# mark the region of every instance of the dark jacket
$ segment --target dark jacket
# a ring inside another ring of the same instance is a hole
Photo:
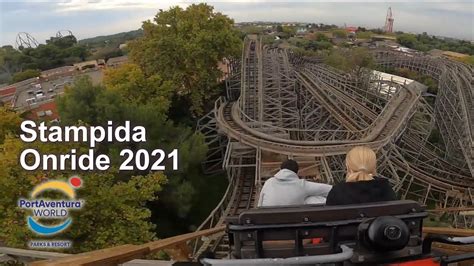
[[[347,182],[337,184],[333,187],[329,193],[327,198],[326,205],[343,205],[365,203],[373,202],[397,200],[397,196],[391,187],[387,179],[383,178],[377,178],[377,177],[369,181]]]

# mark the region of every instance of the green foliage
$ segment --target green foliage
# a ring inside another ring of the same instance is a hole
[[[0,144],[2,144],[5,138],[8,134],[16,134],[20,126],[21,120],[17,113],[3,106],[0,106],[0,118],[1,116],[0,123]]]
[[[365,48],[361,47],[355,47],[357,48],[341,50],[343,49],[333,49],[325,59],[326,64],[339,69],[346,72],[353,72],[358,77],[364,69],[372,69],[374,66],[374,60],[372,56],[369,51]]]
[[[317,41],[321,41],[330,42],[329,38],[324,34],[322,33],[316,33],[316,37],[315,35]]]
[[[162,173],[153,173],[142,176],[133,176],[127,181],[119,181],[119,176],[117,172],[110,171],[105,173],[83,175],[85,186],[80,191],[78,197],[86,199],[86,204],[84,208],[75,213],[74,225],[63,237],[74,239],[80,239],[82,243],[75,243],[75,247],[74,251],[84,252],[118,245],[129,244],[140,244],[149,242],[155,239],[155,226],[148,220],[151,216],[151,211],[145,207],[145,203],[150,201],[157,200],[157,193],[161,191],[163,186],[166,182],[166,176]]]
[[[77,39],[74,36],[70,35],[71,36],[57,37],[52,37],[48,40],[46,40],[46,43],[49,44],[53,45],[59,48],[64,49],[71,47],[77,43]]]
[[[434,79],[427,75],[422,74],[418,72],[411,70],[407,68],[392,68],[388,69],[384,69],[381,71],[399,76],[401,76],[410,79],[415,80],[427,86],[427,92],[431,93],[436,95],[438,90],[438,85],[436,81]]]
[[[321,37],[322,40],[310,40],[299,38],[297,38],[293,37],[288,40],[288,43],[298,48],[302,48],[305,50],[310,51],[325,50],[330,49],[334,46],[327,40],[326,36],[322,35],[324,38]]]
[[[9,79],[14,73],[22,71],[29,68],[36,68],[36,66],[31,58],[23,54],[19,51],[15,49],[11,46],[4,46],[0,48],[0,72],[6,73]]]
[[[120,49],[118,47],[114,47],[106,46],[108,47],[101,48],[94,53],[91,58],[94,59],[103,59],[107,60],[110,58],[122,56],[124,55],[124,52]]]
[[[108,69],[104,74],[104,85],[110,90],[119,94],[121,97],[133,102],[145,103],[151,99],[159,98],[164,113],[168,110],[173,90],[172,83],[169,81],[165,81],[157,74],[146,77],[141,69],[136,64],[125,64],[118,68],[114,69]]]
[[[74,222],[73,226],[60,235],[67,239],[74,239],[74,246],[70,252],[81,252],[123,244],[136,244],[148,242],[155,239],[154,226],[149,220],[151,213],[145,206],[146,202],[157,199],[157,194],[166,182],[166,176],[162,173],[154,173],[132,176],[127,179],[122,179],[115,170],[100,173],[59,171],[27,171],[22,169],[18,162],[22,150],[33,147],[41,153],[67,153],[72,147],[84,152],[85,146],[71,143],[65,144],[38,143],[25,144],[16,135],[21,119],[17,114],[1,107],[0,132],[1,136],[0,147],[0,182],[2,186],[0,193],[0,239],[2,243],[10,247],[26,248],[28,241],[35,237],[26,225],[26,219],[27,211],[17,208],[17,200],[21,197],[27,197],[34,186],[48,179],[58,179],[65,180],[73,174],[79,174],[84,181],[84,186],[78,190],[78,197],[87,200],[84,208],[79,211],[71,211]]]
[[[19,72],[15,73],[12,78],[11,83],[14,83],[22,81],[28,79],[36,77],[39,77],[41,73],[39,70],[29,69],[26,70],[21,72]]]
[[[451,39],[449,40],[440,39],[435,37],[430,36],[426,33],[416,35],[407,33],[402,33],[397,36],[397,42],[406,47],[426,52],[433,49],[438,49],[448,51],[452,51],[471,55],[474,55],[474,45],[468,41]]]
[[[64,124],[74,124],[81,121],[91,125],[105,125],[107,120],[111,120],[115,123],[122,123],[127,120],[133,125],[140,125],[145,127],[147,131],[147,142],[135,144],[102,143],[98,146],[101,151],[110,155],[112,164],[117,165],[120,158],[118,154],[121,149],[128,148],[133,150],[144,149],[149,151],[159,148],[169,152],[176,147],[179,151],[179,171],[166,170],[164,174],[170,179],[160,196],[161,204],[158,213],[158,220],[165,219],[159,216],[165,209],[169,216],[187,217],[198,196],[195,185],[205,180],[200,171],[200,165],[208,151],[202,135],[193,132],[191,128],[175,124],[166,118],[169,104],[168,95],[171,89],[160,82],[156,75],[146,78],[137,66],[129,64],[106,73],[105,86],[94,86],[88,77],[77,78],[73,86],[67,89],[65,95],[57,99],[59,113]],[[120,172],[121,179],[129,180],[132,175],[144,175],[148,171]]]
[[[131,31],[119,33],[111,35],[103,36],[99,36],[87,39],[79,40],[78,44],[92,48],[107,47],[117,47],[121,44],[126,42],[143,36],[143,30],[141,29]]]
[[[397,37],[397,42],[406,47],[415,49],[415,46],[419,45],[415,35],[405,33],[398,36]]]
[[[333,29],[332,32],[333,35],[338,38],[347,38],[347,31],[343,29]]]
[[[25,48],[19,51],[10,46],[4,46],[0,48],[0,73],[6,73],[9,78],[10,78],[16,73],[31,69],[37,70],[35,69],[45,70],[79,62],[85,60],[89,53],[86,47],[75,44],[76,42],[74,37],[67,37],[61,38],[51,37],[51,39],[47,41],[47,44],[41,44],[36,48]]]
[[[471,55],[471,56],[461,59],[460,61],[467,64],[474,65],[474,55]]]
[[[339,49],[335,49],[326,57],[324,62],[328,65],[339,69],[348,72],[350,71],[352,67],[350,64],[349,60],[343,55]]]
[[[374,34],[370,31],[357,31],[356,33],[356,37],[359,39],[370,39]]]
[[[120,180],[116,172],[111,171],[102,173],[79,172],[85,184],[78,192],[78,197],[87,200],[84,208],[79,211],[71,211],[74,221],[73,225],[60,236],[66,239],[74,239],[74,247],[67,252],[81,252],[123,244],[139,244],[155,240],[154,226],[149,220],[152,212],[144,207],[146,202],[157,199],[156,194],[166,182],[166,177],[161,173],[154,173],[143,176],[135,176],[127,180]],[[10,136],[0,147],[0,180],[2,187],[0,194],[0,240],[9,247],[26,248],[28,241],[35,237],[26,225],[26,218],[27,212],[16,207],[18,197],[27,197],[33,186],[47,179],[55,179],[66,180],[70,175],[79,173],[51,171],[24,171],[18,163],[18,157],[21,151],[28,147],[17,138]],[[34,147],[42,152],[47,153],[60,151],[64,152],[72,147],[72,145],[33,143]]]
[[[283,28],[282,32],[286,34],[290,37],[295,35],[297,30],[295,26],[283,26]]]
[[[144,37],[129,43],[130,58],[141,67],[146,76],[158,74],[163,80],[172,82],[175,89],[174,93],[179,98],[183,98],[189,103],[191,111],[195,114],[202,114],[204,105],[219,93],[215,88],[222,74],[218,67],[218,62],[224,58],[238,55],[241,45],[238,33],[233,27],[233,20],[222,14],[214,11],[212,7],[206,4],[193,4],[185,9],[174,7],[166,11],[161,10],[155,17],[153,22],[147,21],[143,23]]]

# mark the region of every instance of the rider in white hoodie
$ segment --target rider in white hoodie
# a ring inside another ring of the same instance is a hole
[[[321,203],[325,203],[328,194],[332,187],[331,185],[307,181],[298,177],[298,165],[296,161],[292,160],[285,160],[281,166],[281,170],[272,177],[266,181],[261,191],[258,203],[258,206],[274,206],[297,205]]]

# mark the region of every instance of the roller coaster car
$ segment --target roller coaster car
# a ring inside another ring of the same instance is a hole
[[[290,265],[300,264],[311,265],[322,263],[341,265],[402,265],[409,261],[413,265],[443,265],[443,260],[431,253],[431,244],[434,240],[447,243],[468,244],[473,238],[453,238],[428,236],[422,239],[422,228],[423,218],[427,217],[427,212],[416,202],[407,200],[375,203],[338,206],[319,206],[315,205],[296,207],[262,208],[254,209],[243,212],[239,217],[229,217],[227,231],[229,236],[232,260],[206,260],[202,262],[214,265],[230,265],[234,261],[234,265],[267,265],[271,264]],[[474,254],[470,253],[454,257],[443,257],[445,261],[458,261],[474,258]]]

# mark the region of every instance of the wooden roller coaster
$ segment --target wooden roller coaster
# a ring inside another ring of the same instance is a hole
[[[29,257],[26,251],[0,248],[0,252],[17,259],[25,258],[48,259],[32,265],[112,265],[140,258],[149,253],[167,249],[175,260],[196,260],[211,250],[215,259],[230,258],[229,235],[224,232],[226,220],[255,207],[258,194],[264,181],[278,170],[277,162],[284,158],[294,158],[300,162],[304,178],[332,184],[345,179],[344,154],[354,146],[366,144],[378,152],[378,174],[388,178],[401,199],[411,199],[431,208],[428,212],[443,215],[456,229],[423,227],[423,234],[432,233],[472,237],[474,192],[474,112],[473,97],[474,71],[471,66],[438,58],[433,58],[422,55],[410,55],[386,50],[373,52],[377,66],[388,68],[407,68],[430,76],[438,82],[439,88],[434,107],[425,101],[427,94],[423,85],[412,81],[398,82],[393,79],[386,79],[368,70],[356,77],[322,64],[320,59],[299,57],[284,49],[264,47],[256,36],[249,36],[245,39],[241,60],[230,61],[226,84],[226,96],[218,99],[213,110],[198,122],[198,130],[204,135],[209,146],[208,160],[203,164],[207,172],[226,170],[230,183],[221,201],[195,232],[141,245],[128,245],[74,255],[37,252]],[[429,134],[435,128],[439,129],[445,144],[444,151],[428,142]],[[449,253],[472,251],[473,246],[454,249],[445,243],[433,246]]]

